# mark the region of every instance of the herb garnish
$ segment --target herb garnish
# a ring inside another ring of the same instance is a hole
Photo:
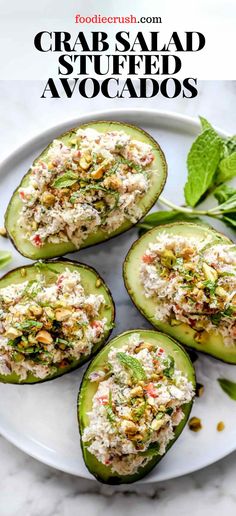
[[[140,381],[145,380],[146,378],[146,374],[139,360],[131,356],[130,356],[123,352],[118,352],[116,356],[122,365],[126,368],[130,370],[131,374],[134,378],[135,380]]]
[[[170,378],[173,376],[174,372],[175,362],[174,358],[170,355],[168,355],[168,356],[163,362],[163,363],[165,367],[163,371],[164,375]]]
[[[236,189],[224,184],[236,176],[236,136],[225,139],[220,136],[206,119],[200,117],[202,132],[196,139],[192,145],[187,158],[187,165],[188,175],[184,190],[185,196],[186,206],[178,206],[163,197],[159,197],[159,203],[170,208],[170,210],[157,212],[147,216],[139,225],[141,234],[156,226],[173,221],[195,221],[203,223],[199,217],[206,216],[220,220],[231,227],[236,228]],[[210,209],[195,210],[196,206],[211,193],[213,193],[219,204]]]
[[[107,419],[108,419],[110,423],[114,423],[116,420],[115,413],[114,415],[112,404],[112,393],[110,389],[109,391],[109,402],[107,406],[106,407]]]
[[[52,185],[55,188],[61,189],[62,188],[66,188],[71,186],[77,182],[79,178],[77,174],[72,171],[67,171],[67,172],[55,179],[55,180]]]
[[[231,381],[223,378],[219,378],[218,381],[221,387],[226,394],[232,399],[236,401],[236,382]]]

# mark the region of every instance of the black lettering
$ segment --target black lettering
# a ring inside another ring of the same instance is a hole
[[[52,50],[52,45],[51,43],[47,49],[45,49],[43,48],[42,43],[42,39],[45,34],[46,34],[50,36],[49,42],[51,41],[52,33],[50,32],[45,31],[37,33],[34,39],[34,44],[37,50],[38,50],[42,52],[47,52]]]
[[[116,41],[122,45],[123,45],[123,47],[119,47],[116,43],[115,48],[115,50],[119,52],[125,52],[129,50],[130,49],[130,45],[128,40],[127,42],[128,37],[129,39],[129,32],[123,31],[116,33]],[[123,35],[126,35],[127,37],[127,39],[126,38],[126,37],[123,37]]]
[[[184,90],[183,92],[183,97],[186,98],[194,98],[198,95],[198,91],[196,87],[193,84],[197,85],[197,79],[195,78],[187,78],[183,80],[183,85],[186,89],[188,91],[192,94],[190,95],[186,95]],[[194,82],[193,83],[192,85],[190,81]]]
[[[60,96],[58,92],[55,84],[53,79],[51,78],[49,78],[46,85],[42,95],[41,94],[41,98],[46,98],[49,96],[44,94],[48,93],[46,92],[51,93],[51,98],[60,98]]]

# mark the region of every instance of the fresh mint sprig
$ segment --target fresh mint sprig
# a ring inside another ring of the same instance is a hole
[[[177,221],[201,222],[201,216],[207,216],[211,218],[220,220],[235,229],[236,227],[236,189],[228,186],[226,182],[236,177],[236,136],[225,139],[220,136],[205,118],[200,117],[202,132],[196,139],[192,145],[187,158],[187,166],[188,174],[186,183],[184,189],[186,205],[181,207],[161,196],[158,202],[169,209],[150,214],[143,220],[138,225],[141,234],[161,224]],[[210,209],[197,209],[196,206],[211,193],[213,193],[219,204]]]

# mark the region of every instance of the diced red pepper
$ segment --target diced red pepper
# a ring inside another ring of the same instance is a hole
[[[156,398],[154,397],[158,397],[158,392],[153,383],[152,382],[150,383],[146,386],[144,388],[145,392],[151,397]]]
[[[40,235],[37,235],[37,234],[33,237],[33,241],[36,246],[39,247],[42,245],[42,241]]]
[[[142,261],[145,263],[149,264],[153,262],[153,258],[149,255],[144,254],[142,258]]]
[[[103,395],[103,396],[98,397],[98,401],[100,405],[107,405],[108,403],[108,399],[107,395]]]
[[[22,200],[26,199],[25,198],[25,193],[23,191],[19,191],[19,195]]]
[[[101,326],[101,321],[95,320],[91,322],[90,325],[92,328],[99,328],[100,330]]]

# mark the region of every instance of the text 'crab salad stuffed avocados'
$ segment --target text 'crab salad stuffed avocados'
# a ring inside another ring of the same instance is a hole
[[[157,328],[174,337],[184,345],[209,354],[226,362],[236,364],[236,246],[228,239],[221,234],[204,226],[187,223],[177,223],[152,229],[133,244],[126,258],[124,266],[124,278],[127,290],[136,306],[149,321]]]
[[[124,333],[111,340],[91,363],[84,376],[81,386],[78,402],[78,414],[81,438],[81,445],[86,466],[95,477],[102,482],[112,484],[131,483],[143,477],[158,463],[181,433],[190,414],[195,386],[195,375],[193,366],[187,354],[174,340],[164,334],[149,330],[132,330]]]
[[[107,287],[95,270],[85,265],[66,261],[41,262],[28,266],[12,270],[0,280],[0,381],[6,383],[34,383],[51,379],[73,370],[90,358],[105,343],[112,329],[114,318],[114,307],[111,295]]]
[[[131,227],[147,213],[158,198],[166,181],[167,167],[164,155],[156,141],[141,129],[124,123],[114,122],[92,122],[63,134],[52,142],[35,161],[10,200],[5,218],[5,225],[10,238],[21,254],[32,259],[45,259],[63,255],[81,248],[99,243],[123,232]]]

